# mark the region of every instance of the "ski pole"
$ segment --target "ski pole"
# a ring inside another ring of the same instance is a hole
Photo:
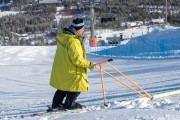
[[[130,82],[136,86],[142,91],[149,96],[146,96],[151,99],[153,99],[153,96],[148,93],[147,91],[142,88],[136,83],[125,75],[119,70],[112,65],[108,62],[107,63],[108,65],[114,69],[125,78]]]

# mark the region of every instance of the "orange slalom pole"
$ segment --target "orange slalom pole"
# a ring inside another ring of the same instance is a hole
[[[147,97],[145,95],[136,90],[125,83],[112,75],[101,68],[101,69],[97,67],[95,67],[105,73],[111,77],[125,86],[132,90],[138,94],[143,97]]]
[[[102,90],[104,101],[104,106],[107,106],[106,101],[106,96],[104,86],[104,81],[103,77],[102,68],[101,64],[99,64],[100,68],[100,74],[102,85]]]
[[[146,94],[147,94],[150,99],[152,99],[154,97],[151,95],[146,91],[142,88],[136,83],[125,75],[119,70],[112,65],[108,62],[107,63],[108,65],[114,69],[119,73],[130,82],[134,84],[136,86]]]

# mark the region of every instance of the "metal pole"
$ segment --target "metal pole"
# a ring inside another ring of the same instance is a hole
[[[90,23],[91,31],[91,39],[94,38],[94,5],[93,0],[91,0],[90,7],[91,19]]]
[[[167,24],[167,0],[166,0],[166,4],[165,2],[166,8],[165,6],[166,10],[165,19],[165,24]]]
[[[100,3],[98,4],[103,3],[107,4],[106,5],[105,7],[107,7],[108,3],[108,1],[106,0],[103,1],[99,0],[99,2],[93,2],[96,0],[91,0],[85,1],[79,0],[80,4],[86,4],[90,5],[90,18],[91,16],[90,21],[90,25],[91,35],[91,39],[95,37],[94,32],[95,34],[94,24],[95,20],[94,19],[94,9],[95,3]],[[110,10],[111,12],[111,7]]]

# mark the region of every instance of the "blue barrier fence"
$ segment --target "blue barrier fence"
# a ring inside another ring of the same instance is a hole
[[[160,35],[157,35],[156,31],[148,35],[143,36],[131,39],[127,44],[121,45],[112,46],[112,45],[105,46],[91,47],[86,47],[87,53],[90,54],[99,56],[114,57],[118,58],[137,59],[155,59],[174,58],[180,58],[180,29],[179,29],[172,31],[173,33],[169,32],[171,31],[166,31],[160,32]],[[155,35],[155,36],[152,35],[156,34]]]

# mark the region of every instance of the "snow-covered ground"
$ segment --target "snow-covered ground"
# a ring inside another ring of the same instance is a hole
[[[0,18],[4,16],[11,15],[13,15],[18,13],[20,12],[12,11],[3,11],[1,12],[0,10]]]
[[[42,111],[47,109],[46,106],[51,104],[52,98],[55,90],[49,86],[49,79],[56,46],[48,47],[14,47],[10,46],[8,47],[0,47],[0,82],[1,80],[0,89],[0,119],[22,119],[21,115],[25,114],[26,115],[34,113],[37,111]],[[120,120],[178,120],[180,117],[180,96],[176,95],[151,101],[134,100],[140,96],[130,90],[107,76],[104,76],[105,82],[105,87],[107,98],[107,102],[112,106],[104,109],[97,106],[103,105],[103,99],[101,89],[101,83],[98,69],[93,71],[89,73],[89,81],[91,85],[91,89],[90,92],[82,93],[78,99],[79,102],[85,105],[92,105],[92,108],[83,111],[66,114],[58,114],[42,117],[26,117],[24,120],[30,119],[31,120],[39,119],[44,120],[50,119],[77,120]],[[180,59],[154,60],[128,60],[114,59],[114,61],[110,63],[116,67],[146,90],[153,95],[166,92],[180,89]],[[121,78],[120,75],[106,65],[102,67],[115,76]],[[108,58],[89,56],[87,58],[95,62],[101,61]],[[125,106],[119,106],[116,102],[130,102]]]
[[[49,116],[33,117],[29,116],[36,112],[47,110],[47,105],[51,105],[52,98],[56,90],[49,86],[50,74],[56,48],[55,46],[0,46],[0,82],[1,80],[0,89],[0,119],[6,120],[10,119],[25,120],[57,120],[61,119],[66,120],[179,120],[180,116],[180,96],[179,94],[162,98],[156,99],[152,101],[142,100],[138,99],[140,96],[108,76],[104,74],[106,96],[109,107],[105,108],[102,108],[103,102],[103,97],[101,87],[100,75],[97,69],[88,72],[89,76],[89,82],[91,86],[91,90],[89,92],[81,93],[77,101],[84,105],[91,106],[86,109],[70,112],[48,115]],[[150,94],[155,95],[160,93],[164,93],[177,90],[180,90],[180,59],[176,58],[155,60],[151,59],[146,60],[140,59],[136,60],[124,59],[117,59],[117,58],[110,63],[137,83],[144,89],[148,91]],[[95,56],[88,54],[87,58],[92,61],[97,62],[108,59],[110,58],[105,55]],[[126,80],[111,68],[104,64],[103,69],[125,82]],[[91,52],[99,51],[103,51],[104,49],[112,51],[117,46],[110,46],[109,48],[105,47],[99,48],[101,49],[91,48]],[[154,34],[149,34],[145,37],[151,37],[154,41],[159,36],[149,36]],[[177,40],[179,35],[174,36],[171,34],[169,35]],[[145,49],[150,44],[144,44]],[[118,103],[126,103],[126,105],[121,105]],[[167,30],[166,34],[172,30]]]

